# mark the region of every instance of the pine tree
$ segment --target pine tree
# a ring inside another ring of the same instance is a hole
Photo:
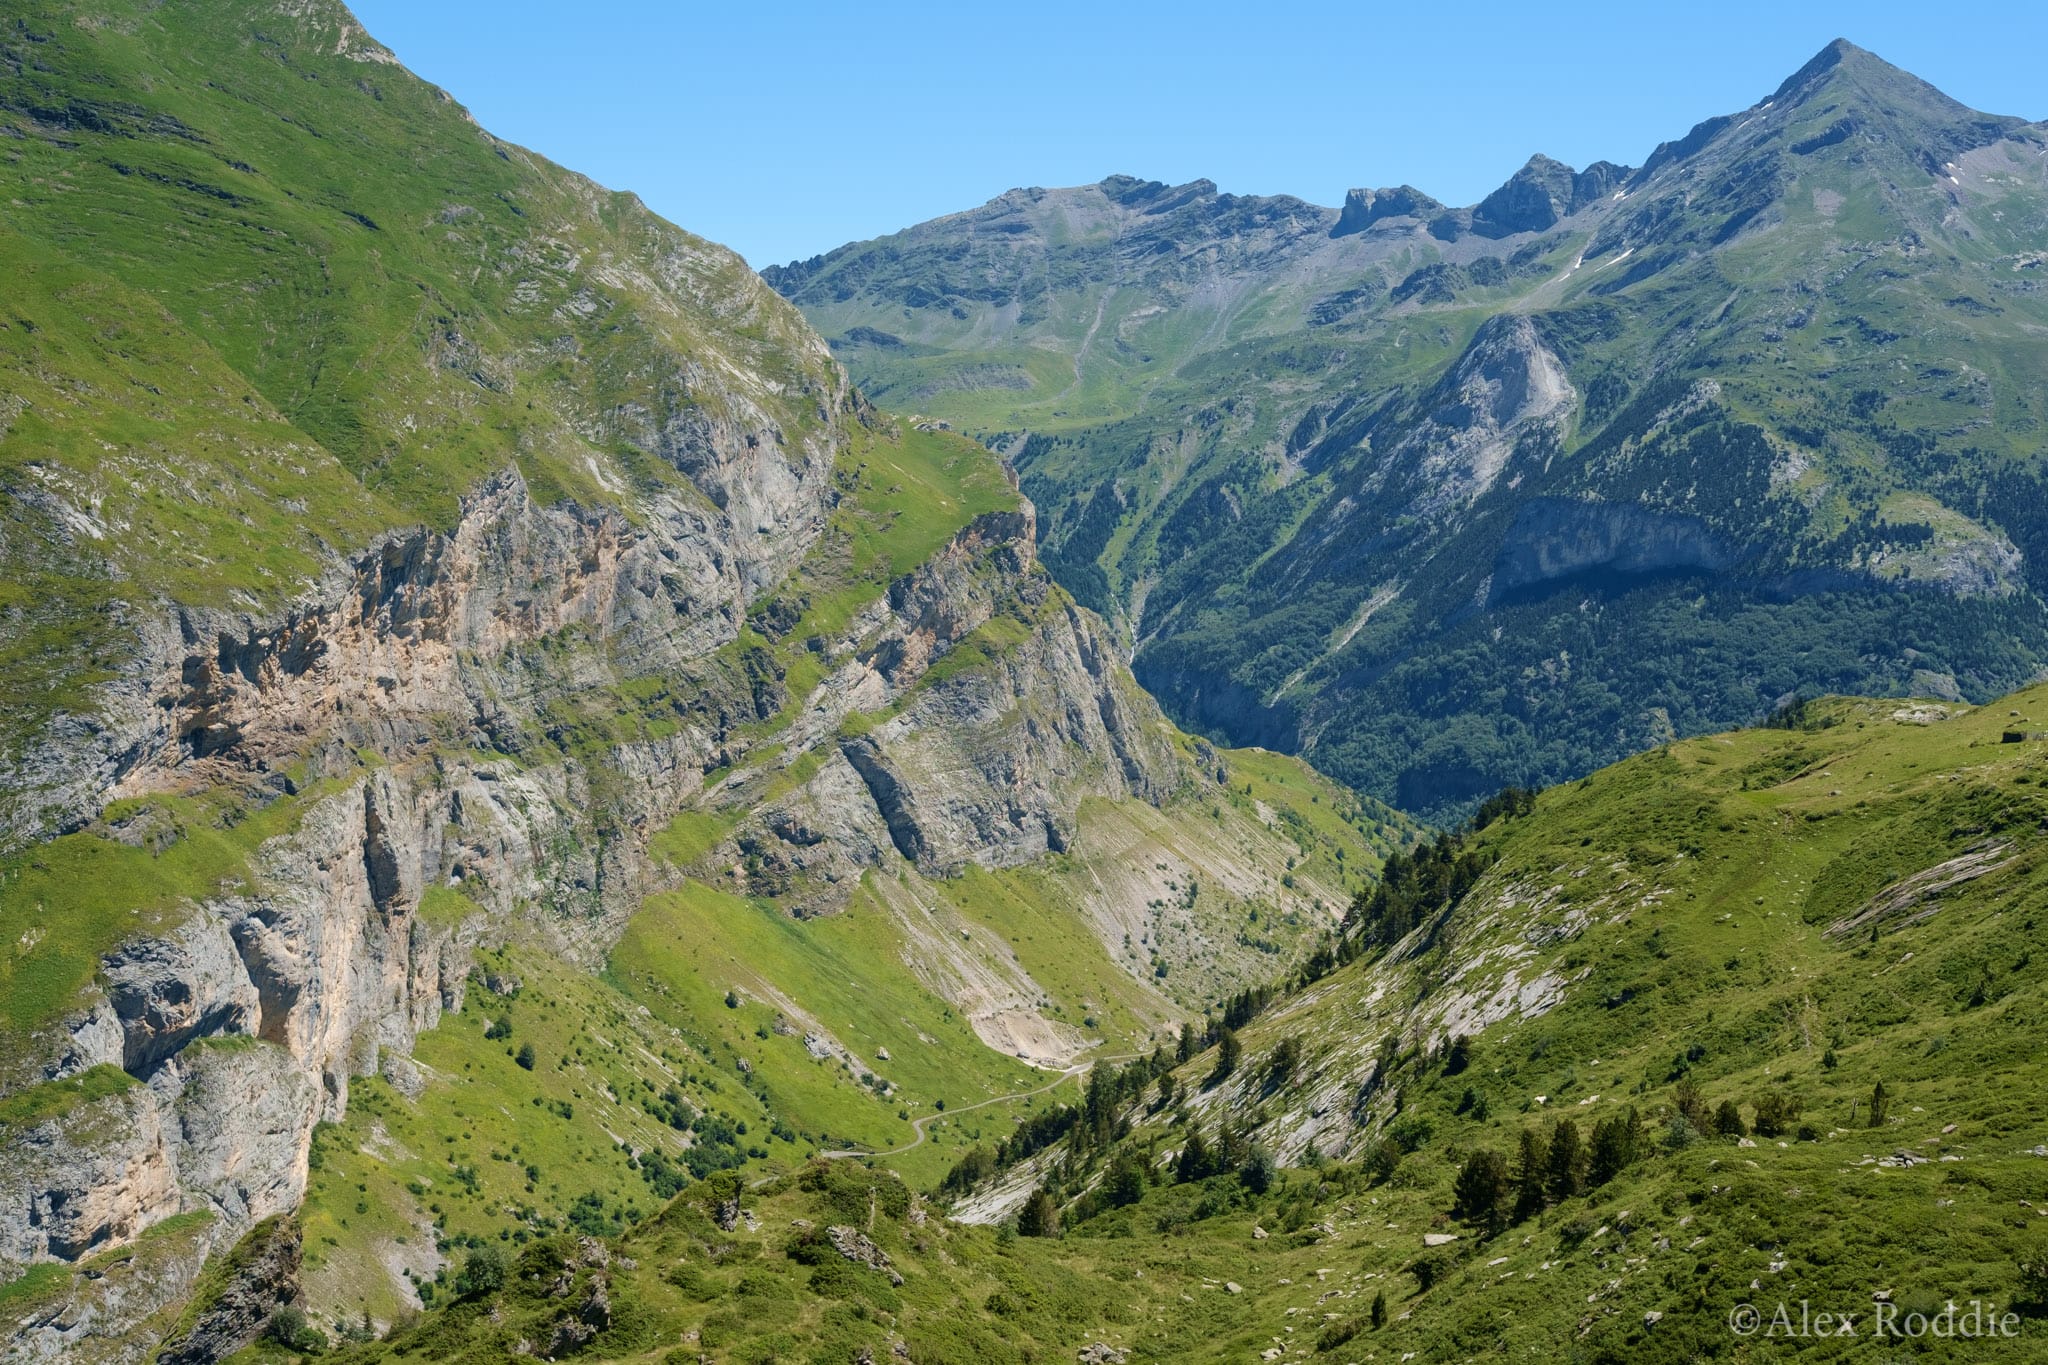
[[[1098,1066],[1091,1071],[1082,1106],[1082,1116],[1074,1131],[1077,1151],[1104,1146],[1110,1140],[1116,1117],[1118,1078],[1110,1067]]]
[[[1365,1173],[1373,1184],[1383,1184],[1392,1178],[1404,1155],[1400,1145],[1390,1138],[1383,1138],[1369,1150],[1364,1162]]]
[[[1714,1124],[1715,1130],[1719,1135],[1738,1138],[1747,1136],[1748,1129],[1734,1100],[1723,1100],[1715,1113]]]
[[[1103,1187],[1112,1207],[1124,1207],[1141,1202],[1145,1191],[1146,1173],[1143,1160],[1133,1153],[1126,1151],[1119,1153],[1104,1178]]]
[[[1490,1233],[1499,1231],[1505,1224],[1504,1202],[1511,1184],[1507,1163],[1499,1154],[1487,1149],[1478,1149],[1468,1157],[1454,1184],[1454,1216],[1484,1228]]]
[[[1758,1098],[1754,1103],[1753,1131],[1759,1136],[1776,1138],[1790,1132],[1799,1119],[1803,1106],[1799,1098],[1787,1092],[1774,1090]]]
[[[1056,1237],[1058,1233],[1058,1210],[1050,1194],[1043,1188],[1038,1188],[1028,1198],[1019,1214],[1017,1228],[1019,1235],[1031,1237]]]
[[[1278,1090],[1287,1084],[1300,1064],[1301,1056],[1301,1045],[1298,1038],[1290,1036],[1282,1040],[1271,1055],[1267,1070],[1267,1082],[1270,1089]]]
[[[1587,1161],[1581,1136],[1574,1121],[1569,1118],[1559,1120],[1553,1129],[1549,1143],[1547,1177],[1547,1192],[1552,1202],[1560,1202],[1581,1193],[1584,1187]]]
[[[1199,1131],[1190,1131],[1176,1164],[1176,1178],[1178,1182],[1185,1183],[1204,1179],[1214,1173],[1212,1159],[1206,1142]]]
[[[1233,1073],[1237,1067],[1241,1056],[1241,1045],[1235,1031],[1226,1027],[1218,1035],[1216,1065],[1205,1083],[1212,1088]]]
[[[1542,1135],[1534,1129],[1526,1129],[1521,1133],[1516,1175],[1516,1195],[1513,1213],[1517,1222],[1541,1213],[1545,1206],[1548,1180],[1548,1145]]]
[[[1242,1132],[1232,1124],[1226,1123],[1220,1131],[1218,1143],[1212,1158],[1212,1173],[1221,1173],[1238,1169],[1247,1159],[1248,1147]]]
[[[1387,1319],[1387,1308],[1385,1292],[1381,1290],[1376,1293],[1370,1308],[1370,1319],[1372,1327],[1377,1330],[1383,1327]]]
[[[1705,1136],[1713,1131],[1713,1116],[1705,1096],[1689,1074],[1682,1076],[1674,1088],[1673,1103],[1677,1113],[1689,1123],[1698,1134]]]
[[[1641,1132],[1641,1121],[1637,1110],[1632,1106],[1621,1115],[1599,1122],[1594,1128],[1589,1165],[1588,1179],[1593,1186],[1603,1185],[1614,1178],[1635,1161],[1638,1154]]]
[[[1458,1035],[1451,1040],[1444,1060],[1443,1075],[1450,1076],[1461,1074],[1469,1067],[1471,1056],[1471,1043],[1469,1038],[1464,1035]]]
[[[1869,1103],[1869,1115],[1868,1126],[1872,1128],[1883,1127],[1887,1119],[1891,1096],[1881,1079],[1875,1084]]]

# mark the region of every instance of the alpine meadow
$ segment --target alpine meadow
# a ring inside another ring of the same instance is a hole
[[[1535,158],[1469,207],[1409,186],[1352,190],[1340,207],[1131,177],[1036,189],[766,270],[490,131],[333,0],[0,0],[0,1357],[8,1363],[851,1365],[2041,1360],[2048,1346],[2048,124],[1976,112],[1851,41],[1834,41],[1747,109],[1676,130],[1639,167]],[[780,98],[818,100],[820,135],[862,155],[862,110],[746,51]]]

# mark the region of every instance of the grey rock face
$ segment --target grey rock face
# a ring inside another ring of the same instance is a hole
[[[868,783],[900,849],[928,871],[946,876],[972,862],[991,867],[1015,865],[1064,848],[1073,835],[1076,809],[1085,796],[1159,800],[1179,783],[1179,765],[1160,735],[1158,714],[1134,687],[1118,687],[1117,667],[1094,623],[1065,601],[1049,605],[1033,634],[989,669],[958,677],[921,695],[904,713],[884,726],[844,752]]]
[[[1163,801],[1189,780],[1156,706],[1132,681],[1099,622],[1054,588],[1034,559],[1029,505],[1018,513],[981,517],[929,563],[891,585],[884,613],[862,622],[868,634],[810,700],[804,729],[816,736],[828,760],[802,788],[764,807],[741,826],[720,865],[746,855],[764,882],[754,888],[790,895],[806,913],[837,909],[863,869],[900,855],[929,875],[952,876],[970,865],[1006,868],[1067,848],[1074,835],[1080,803],[1088,797]],[[999,627],[1022,638],[935,683],[925,672],[957,647],[972,648],[976,630]],[[853,701],[891,713],[863,733],[842,736],[833,731]]]
[[[298,1296],[303,1244],[301,1231],[294,1220],[283,1218],[255,1227],[235,1253],[235,1271],[215,1302],[205,1309],[187,1333],[167,1346],[158,1358],[160,1365],[213,1365],[249,1344],[262,1332],[278,1309],[288,1305]]]
[[[140,649],[130,668],[98,690],[99,710],[90,722],[63,716],[20,757],[8,785],[42,794],[32,813],[13,802],[0,812],[0,848],[82,826],[109,796],[147,792],[196,763],[248,772],[322,734],[388,753],[425,742],[449,716],[460,716],[485,737],[504,732],[516,715],[479,680],[513,646],[580,625],[615,639],[650,668],[698,658],[733,637],[747,601],[787,574],[815,540],[833,497],[828,474],[842,436],[836,420],[803,439],[789,438],[762,413],[754,422],[691,415],[626,435],[695,479],[702,490],[650,493],[631,520],[618,510],[535,505],[518,473],[508,470],[467,496],[453,532],[400,531],[350,559],[335,559],[321,580],[281,617],[193,610],[160,603],[135,607]]]
[[[148,1087],[134,1087],[120,1094],[75,1107],[58,1116],[9,1131],[0,1172],[0,1264],[14,1265],[45,1258],[73,1260],[99,1247],[129,1239],[156,1222],[183,1209],[183,1195],[177,1182],[176,1133],[166,1131],[164,1106]]]
[[[1530,159],[1516,174],[1472,210],[1472,231],[1491,237],[1546,230],[1571,211],[1574,198],[1574,169],[1539,153]]]
[[[571,956],[598,954],[650,884],[639,846],[563,836],[591,821],[587,775],[576,761],[511,765],[490,754],[529,748],[538,705],[594,679],[535,666],[526,646],[569,629],[591,632],[638,671],[685,670],[734,637],[749,598],[786,575],[814,541],[834,494],[826,476],[843,435],[835,421],[794,439],[738,398],[708,415],[656,425],[638,436],[703,488],[651,496],[633,520],[616,511],[536,506],[516,472],[490,480],[469,497],[451,532],[401,531],[332,568],[292,609],[271,618],[163,607],[137,615],[143,649],[101,693],[103,716],[84,732],[61,719],[22,765],[21,786],[71,795],[42,809],[50,823],[9,832],[17,840],[75,826],[111,799],[224,782],[266,801],[295,788],[286,770],[361,772],[354,753],[374,750],[384,763],[303,801],[296,825],[257,851],[251,889],[206,899],[164,932],[122,944],[101,962],[103,989],[26,1052],[0,1061],[0,1092],[113,1065],[145,1083],[7,1137],[0,1165],[0,1264],[76,1256],[132,1237],[173,1213],[206,1210],[227,1239],[301,1198],[312,1126],[345,1113],[350,1077],[371,1072],[462,1000],[470,942],[505,917],[542,906],[539,925]],[[699,784],[714,737],[688,729],[623,758],[628,822],[670,812]],[[425,893],[454,883],[478,909],[465,920],[423,915]],[[140,826],[114,830],[116,837],[148,840]]]
[[[1522,440],[1534,434],[1556,431],[1568,417],[1575,393],[1556,354],[1548,350],[1527,318],[1506,316],[1485,323],[1451,371],[1429,392],[1411,430],[1394,449],[1377,477],[1409,480],[1416,513],[1429,516],[1463,506],[1490,490],[1501,479]]]
[[[1570,211],[1575,212],[1607,199],[1622,190],[1633,173],[1633,168],[1606,161],[1598,161],[1575,174],[1573,180]]]
[[[286,1050],[243,1037],[189,1046],[155,1069],[148,1082],[102,1098],[78,1103],[54,1117],[8,1132],[5,1167],[0,1167],[0,1265],[49,1258],[73,1260],[102,1247],[124,1242],[165,1217],[188,1210],[208,1211],[229,1237],[266,1217],[293,1209],[303,1195],[311,1130],[322,1112],[320,1083]]]
[[[222,1227],[238,1229],[295,1208],[304,1194],[312,1129],[322,1111],[320,1083],[284,1048],[256,1044],[207,1046],[187,1050],[166,1070],[179,1072],[169,1107],[175,1126],[178,1178],[188,1204],[200,1200],[217,1212]],[[149,1090],[161,1096],[170,1089],[161,1073]]]
[[[215,914],[201,913],[168,937],[128,944],[106,958],[103,966],[109,981],[108,1000],[122,1028],[120,1052],[107,1058],[133,1075],[145,1075],[197,1036],[255,1032],[261,999],[244,966],[227,923]]]
[[[99,1276],[74,1278],[68,1289],[50,1297],[40,1297],[7,1324],[6,1358],[13,1365],[76,1365],[144,1365],[157,1357],[164,1328],[163,1309],[188,1297],[196,1288],[209,1255],[226,1247],[218,1228],[202,1222],[178,1227],[134,1244],[127,1254],[110,1262]]]
[[[1386,218],[1405,217],[1421,220],[1431,219],[1444,211],[1445,205],[1410,185],[1388,189],[1353,188],[1348,192],[1337,223],[1329,235],[1337,237],[1360,233]]]
[[[1638,505],[1537,498],[1521,507],[1496,560],[1489,593],[1495,602],[1541,583],[1594,572],[1630,576],[1679,571],[1724,572],[1737,562],[1737,551],[1696,517],[1655,512]]]

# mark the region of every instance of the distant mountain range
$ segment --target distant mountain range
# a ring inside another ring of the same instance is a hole
[[[864,392],[881,405],[950,420],[1005,451],[1040,510],[1045,560],[1066,587],[1120,624],[1139,676],[1184,726],[1298,752],[1359,788],[1430,816],[1451,817],[1501,785],[1551,783],[1676,736],[1760,718],[1794,695],[1838,691],[1982,699],[2039,676],[2048,656],[2048,390],[2048,127],[1975,112],[1859,47],[1836,41],[1757,104],[1660,145],[1640,169],[1601,162],[1580,171],[1539,155],[1476,206],[1449,208],[1412,186],[1352,190],[1341,209],[1116,177],[1076,190],[1017,189],[979,208],[762,273],[823,331]]]

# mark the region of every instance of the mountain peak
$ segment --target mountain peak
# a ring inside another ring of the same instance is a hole
[[[1780,84],[1770,100],[1774,103],[1805,97],[1832,72],[1843,67],[1855,68],[1866,65],[1887,70],[1897,70],[1872,53],[1842,38],[1836,38],[1823,47],[1815,56]]]
[[[1767,102],[1773,105],[1801,105],[1825,98],[1830,100],[1859,99],[1875,113],[1907,115],[1917,121],[1940,123],[1982,119],[1981,115],[1910,72],[1843,38],[1831,41],[1779,86]]]
[[[1661,144],[1632,179],[1631,187],[1644,186],[1669,166],[1688,161],[1751,125],[1755,117],[1768,111],[1772,126],[1796,155],[1850,143],[1853,155],[1872,145],[1883,145],[1934,175],[1948,157],[2004,136],[2024,120],[1978,113],[1922,79],[1840,37],[1827,44],[1758,105],[1740,113],[1713,117],[1698,123],[1684,138]]]

